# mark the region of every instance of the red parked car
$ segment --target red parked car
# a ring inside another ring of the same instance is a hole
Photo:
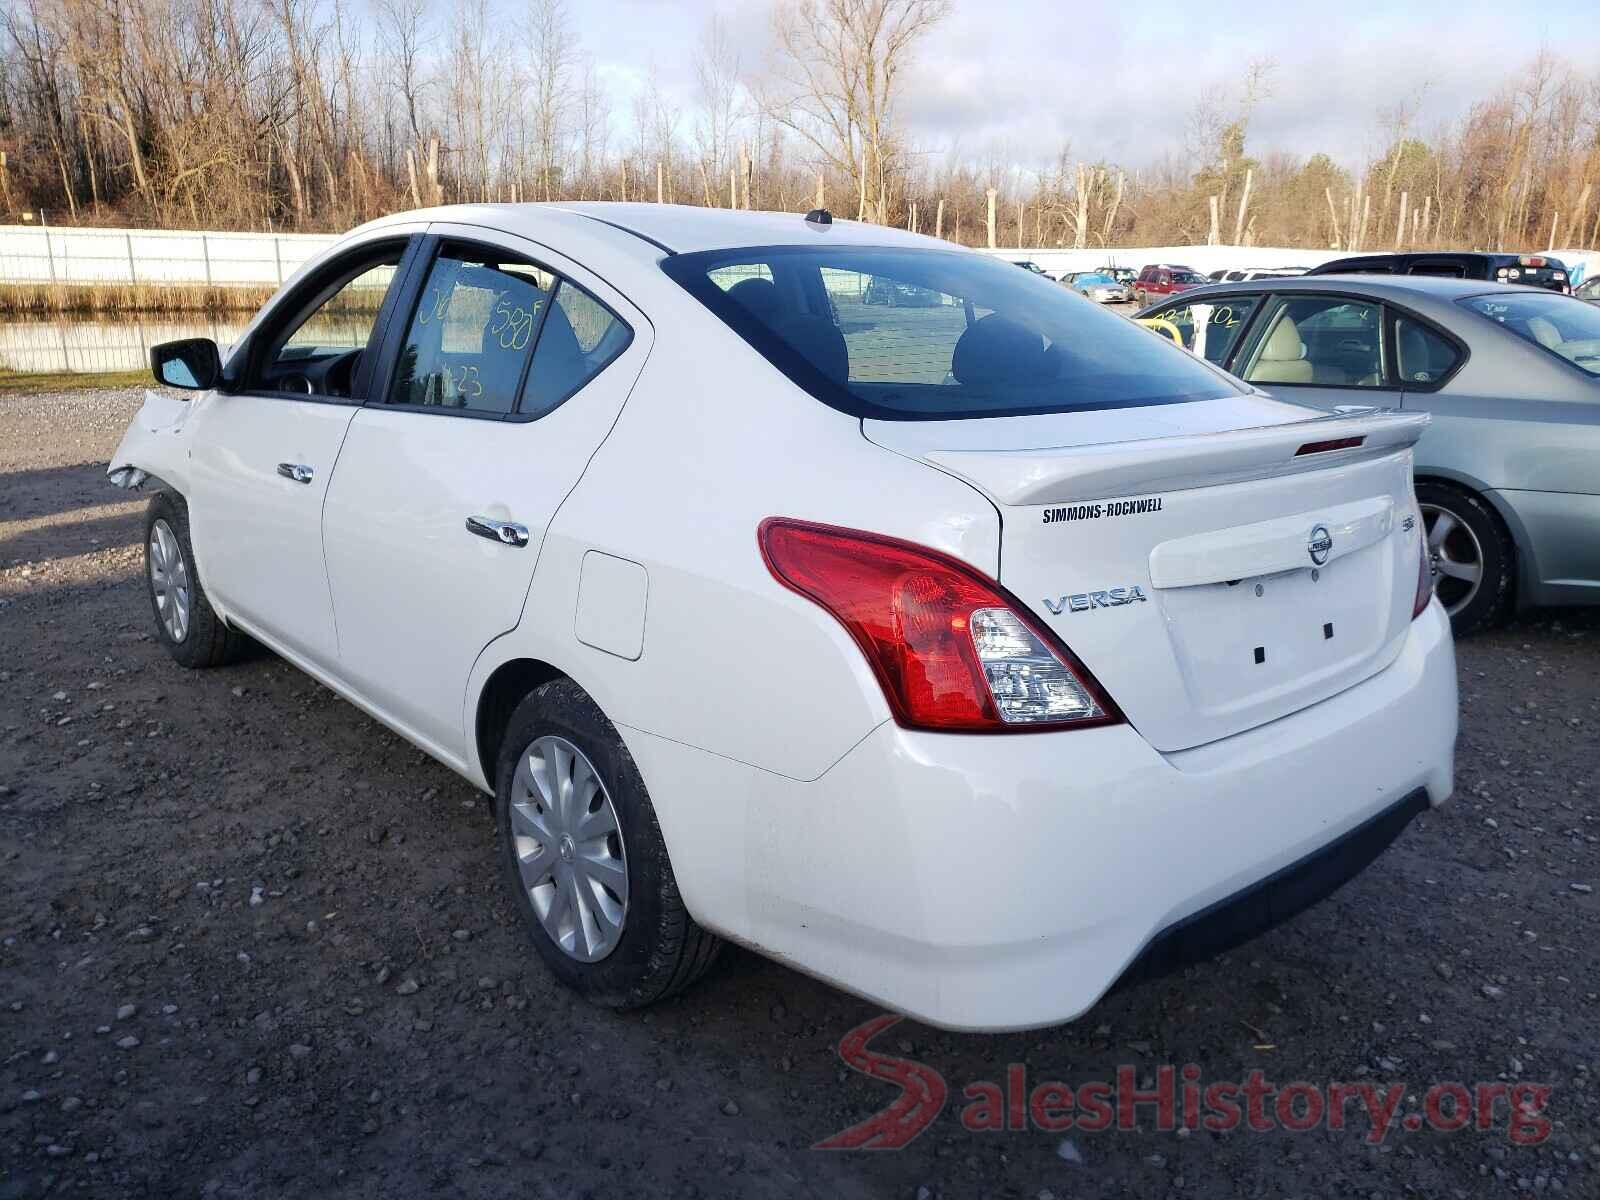
[[[1135,302],[1141,307],[1190,288],[1206,284],[1211,281],[1193,269],[1185,266],[1159,264],[1145,266],[1133,284]]]

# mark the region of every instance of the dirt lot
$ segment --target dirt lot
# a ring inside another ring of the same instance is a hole
[[[1374,867],[1325,903],[1226,959],[1114,995],[1073,1027],[1002,1037],[955,1036],[903,1022],[873,1047],[926,1064],[948,1081],[949,1100],[929,1129],[902,1151],[813,1151],[811,1145],[886,1106],[896,1088],[845,1068],[837,1043],[877,1009],[747,953],[732,951],[694,992],[650,1013],[615,1017],[574,1002],[543,975],[492,866],[492,817],[483,797],[309,679],[269,656],[211,674],[180,671],[153,640],[137,545],[140,504],[104,483],[103,465],[136,404],[132,393],[0,398],[0,1197],[29,1196],[823,1196],[1203,1197],[1600,1195],[1599,887],[1600,614],[1541,614],[1460,647],[1464,716],[1455,802],[1418,820]],[[1160,1132],[1145,1109],[1138,1130],[971,1132],[962,1122],[967,1084],[1004,1080],[1013,1062],[1034,1082],[1112,1080],[1123,1063],[1147,1084],[1162,1065],[1198,1064],[1205,1080],[1403,1081],[1407,1116],[1436,1081],[1547,1083],[1548,1138],[1528,1147],[1509,1141],[1503,1099],[1493,1132],[1397,1129],[1375,1146],[1358,1111],[1341,1132]]]

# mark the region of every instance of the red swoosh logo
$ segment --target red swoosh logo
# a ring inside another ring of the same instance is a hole
[[[902,1089],[899,1097],[877,1114],[813,1145],[813,1149],[901,1149],[923,1132],[943,1110],[948,1088],[942,1076],[930,1067],[917,1062],[871,1051],[866,1043],[903,1019],[897,1014],[882,1014],[850,1030],[839,1042],[839,1057],[851,1068],[873,1078],[898,1085]]]

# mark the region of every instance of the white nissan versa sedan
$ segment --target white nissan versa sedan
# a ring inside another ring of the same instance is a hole
[[[1322,413],[1269,397],[1047,279],[925,237],[827,218],[640,205],[443,207],[368,224],[295,274],[224,356],[210,340],[169,343],[151,352],[156,377],[193,398],[151,393],[109,466],[115,483],[155,485],[147,519],[147,579],[160,639],[184,666],[217,666],[250,638],[268,645],[496,798],[504,868],[539,952],[560,980],[604,1005],[639,1006],[688,986],[728,938],[935,1025],[983,1030],[1038,1026],[1078,1016],[1115,983],[1217,951],[1303,908],[1361,869],[1419,812],[1450,794],[1457,705],[1452,643],[1431,585],[1411,483],[1411,451],[1426,415]],[[917,303],[867,304],[887,287]]]

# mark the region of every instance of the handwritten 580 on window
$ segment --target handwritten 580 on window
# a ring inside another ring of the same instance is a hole
[[[390,403],[504,414],[514,411],[542,313],[557,284],[554,274],[524,263],[497,261],[466,248],[446,246],[433,262],[408,334],[390,397]]]

